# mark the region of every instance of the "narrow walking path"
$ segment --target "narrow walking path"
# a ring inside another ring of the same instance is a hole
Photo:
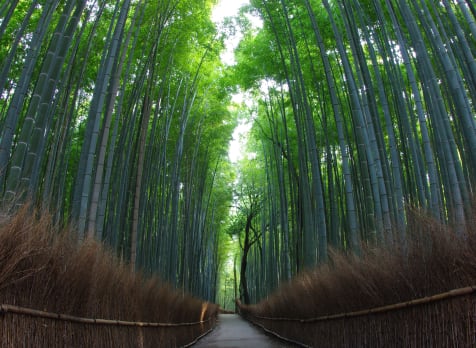
[[[257,347],[262,348],[276,348],[295,347],[265,334],[257,328],[244,320],[238,314],[220,314],[218,320],[218,325],[211,333],[199,341],[192,347],[197,348],[238,348],[242,347],[249,348]]]

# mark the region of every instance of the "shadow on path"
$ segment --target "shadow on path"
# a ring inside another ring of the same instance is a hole
[[[238,348],[242,347],[251,348],[257,347],[262,348],[276,348],[295,347],[295,346],[271,337],[267,335],[251,324],[246,321],[236,314],[220,314],[218,320],[218,325],[213,331],[195,344],[192,348]]]

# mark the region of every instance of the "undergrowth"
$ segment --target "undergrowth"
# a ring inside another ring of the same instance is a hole
[[[383,248],[364,247],[360,257],[331,251],[329,263],[299,275],[258,304],[243,308],[257,315],[273,317],[299,318],[303,319],[373,308],[412,300],[441,293],[463,287],[476,285],[476,220],[468,221],[466,233],[459,236],[450,228],[417,211],[409,211],[408,246],[403,248],[396,244]]]
[[[246,306],[238,303],[240,312],[244,317],[267,330],[296,343],[314,347],[474,347],[476,342],[476,319],[474,310],[476,303],[476,224],[473,216],[464,233],[457,233],[451,229],[416,211],[410,211],[408,215],[407,245],[403,248],[397,243],[380,248],[364,247],[362,254],[358,257],[331,251],[328,263],[298,276],[288,283],[283,285],[267,298],[255,305]]]
[[[211,318],[213,323],[216,316],[217,307],[176,290],[156,278],[146,277],[136,272],[132,272],[129,266],[121,262],[103,248],[101,244],[92,240],[78,243],[70,229],[60,230],[53,224],[49,214],[32,211],[31,207],[26,206],[13,216],[0,215],[0,303],[81,317],[131,321],[171,323],[196,322],[205,319]],[[158,346],[171,346],[183,344],[191,341],[211,325],[175,329],[154,329],[164,331],[155,335],[153,345]],[[9,328],[5,320],[0,326],[3,336],[8,335],[15,346],[15,335],[23,335],[15,322],[17,332],[8,332]],[[30,339],[48,342],[47,333],[40,334],[46,337],[31,337]],[[137,339],[144,347],[144,335],[141,331]],[[96,330],[93,335],[102,336],[101,332]],[[94,343],[94,337],[87,338]],[[36,342],[26,342],[32,346]],[[137,346],[134,342],[129,346]],[[129,345],[125,342],[122,346]]]

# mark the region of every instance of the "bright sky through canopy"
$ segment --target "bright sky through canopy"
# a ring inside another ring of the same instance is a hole
[[[230,143],[229,150],[229,157],[230,161],[235,163],[244,157],[244,147],[246,143],[248,133],[251,128],[251,122],[240,121],[233,133],[233,138]],[[212,14],[212,19],[218,27],[223,22],[226,17],[230,17],[237,16],[241,7],[249,4],[249,0],[220,0],[214,8]],[[231,65],[235,64],[234,51],[242,37],[242,33],[238,30],[234,36],[228,38],[225,42],[226,47],[224,52],[221,57],[222,61],[226,64]],[[233,97],[234,102],[244,102],[244,97],[241,93]],[[255,26],[260,26],[260,19],[256,18],[253,22]]]
[[[223,22],[226,17],[238,16],[240,8],[246,5],[249,5],[249,0],[220,0],[217,4],[213,9],[212,14],[212,19],[214,23],[218,26]],[[227,38],[225,42],[226,48],[225,52],[222,54],[221,58],[224,63],[229,65],[233,65],[235,63],[233,50],[236,48],[243,35],[238,29],[235,35]],[[261,19],[254,16],[247,16],[251,22],[254,27],[262,27],[262,23]]]
[[[237,16],[239,12],[240,7],[249,4],[249,0],[220,0],[214,8],[212,14],[212,19],[218,26],[222,23],[226,17],[230,17]],[[235,63],[233,51],[237,46],[242,37],[242,33],[238,32],[232,37],[227,38],[226,43],[225,41],[226,47],[225,51],[222,55],[221,58],[224,63],[229,65],[233,65]]]
[[[249,4],[249,0],[220,0],[213,10],[212,17],[213,22],[219,22],[223,20],[223,18],[237,15],[240,7]]]

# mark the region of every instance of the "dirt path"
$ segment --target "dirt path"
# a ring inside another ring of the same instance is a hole
[[[238,348],[242,347],[249,348],[257,347],[264,348],[275,348],[296,347],[289,344],[284,343],[267,335],[251,324],[242,319],[239,315],[233,314],[220,314],[217,327],[208,335],[199,341],[192,348]]]

